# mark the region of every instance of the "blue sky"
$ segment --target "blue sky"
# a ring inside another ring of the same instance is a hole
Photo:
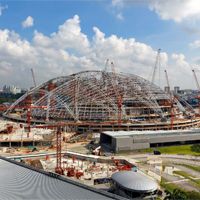
[[[196,86],[192,82],[192,74],[186,83],[183,81],[177,81],[177,72],[181,72],[179,77],[186,76],[191,70],[191,66],[200,64],[200,58],[198,53],[200,34],[200,29],[198,29],[200,12],[200,1],[196,0],[176,0],[168,0],[164,1],[152,0],[135,1],[119,0],[102,0],[97,1],[93,0],[61,1],[22,1],[1,1],[0,8],[1,12],[0,21],[0,41],[4,41],[0,45],[0,86],[4,84],[15,84],[22,86],[26,82],[27,86],[31,86],[31,81],[28,77],[22,80],[20,78],[12,79],[12,75],[17,73],[26,75],[30,68],[34,68],[38,77],[38,82],[43,82],[52,77],[77,71],[87,69],[101,69],[108,53],[115,61],[118,65],[119,71],[126,71],[140,75],[147,78],[154,64],[157,49],[161,47],[163,54],[163,65],[169,66],[169,72],[171,80],[174,85],[191,88]],[[54,60],[48,61],[53,52],[57,55]],[[45,70],[50,70],[49,76],[45,74]],[[30,55],[30,62],[24,61]],[[18,35],[17,40],[11,33]],[[98,31],[93,31],[94,27],[98,27]],[[48,44],[42,44],[47,38]],[[119,52],[123,45],[124,50]],[[78,47],[78,42],[80,42],[80,50]],[[21,24],[26,21],[26,26]],[[58,27],[63,26],[63,31]],[[130,38],[135,38],[133,43]],[[62,46],[65,42],[69,44]],[[101,34],[96,34],[99,30]],[[68,65],[68,70],[64,67]],[[83,48],[87,49],[83,52]],[[5,29],[8,30],[5,34]],[[112,35],[116,36],[114,39]],[[30,21],[27,20],[28,16]]]

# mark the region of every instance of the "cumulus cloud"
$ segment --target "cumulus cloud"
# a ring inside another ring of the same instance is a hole
[[[180,54],[174,53],[170,56],[170,62],[168,66],[168,73],[171,86],[180,86],[183,88],[187,89],[192,88],[194,89],[195,87],[195,83],[193,78],[192,69],[193,65],[188,62],[184,54]]]
[[[122,11],[125,4],[124,0],[112,0],[111,2],[112,12],[115,17],[119,20],[124,20],[124,17]]]
[[[196,40],[188,45],[191,47],[192,48],[200,48],[200,40]]]
[[[4,10],[8,8],[7,4],[6,6],[2,6],[0,3],[0,17],[2,15]]]
[[[122,13],[120,13],[122,12],[118,13],[116,17],[120,20],[124,20],[124,17]]]
[[[28,16],[22,23],[22,27],[25,28],[32,27],[34,24],[34,19],[30,16]]]
[[[112,5],[113,7],[117,7],[122,8],[124,5],[124,0],[112,0]]]
[[[149,5],[150,9],[155,11],[163,20],[173,20],[176,22],[180,22],[184,20],[189,18],[198,19],[200,18],[200,1],[198,0],[159,0],[161,1],[155,0],[150,0]]]
[[[93,37],[90,41],[85,33],[81,32],[80,19],[76,14],[73,18],[66,20],[63,24],[59,26],[57,31],[49,35],[45,35],[39,31],[35,31],[32,43],[26,40],[16,33],[6,29],[0,31],[0,84],[15,84],[25,88],[33,85],[31,75],[30,68],[34,68],[35,74],[39,83],[46,81],[51,78],[58,76],[68,75],[74,73],[84,70],[102,70],[105,66],[105,60],[108,58],[114,62],[117,72],[133,73],[141,76],[147,79],[151,73],[154,66],[157,52],[150,46],[143,43],[139,42],[134,38],[123,38],[116,35],[111,35],[106,37],[104,33],[97,27],[93,28],[94,33]],[[181,77],[182,70],[187,70],[188,66],[183,55],[174,54],[171,58],[173,62],[170,65],[171,72]],[[168,56],[164,51],[161,54],[162,72],[167,65]],[[186,81],[183,79],[176,79],[177,84],[181,85],[181,83]]]
[[[124,8],[128,6],[133,6],[137,4],[145,5],[145,6],[149,7],[149,9],[155,12],[161,19],[166,20],[172,20],[179,23],[183,21],[193,19],[194,21],[200,19],[200,1],[198,0],[141,0],[137,1],[123,0],[112,0],[111,3],[112,9],[113,7],[113,12],[118,19],[120,19],[118,16],[122,15],[123,11]]]
[[[40,46],[52,48],[61,49],[70,49],[74,51],[74,53],[84,54],[84,53],[89,51],[90,47],[90,44],[88,40],[87,35],[81,32],[80,21],[79,17],[80,16],[76,15],[74,17],[65,21],[64,24],[60,25],[57,32],[52,33],[49,37],[44,35],[41,33],[37,31],[35,31],[33,40],[36,46]]]

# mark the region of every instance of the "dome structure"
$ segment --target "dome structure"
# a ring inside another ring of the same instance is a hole
[[[148,177],[140,172],[128,171],[121,171],[113,174],[111,178],[115,182],[123,188],[127,189],[131,191],[142,192],[153,192],[157,190],[158,188],[158,184],[153,180],[149,177]]]
[[[32,111],[31,115],[32,119],[43,120],[53,120],[57,121],[61,120],[72,121],[94,121],[101,122],[118,120],[120,118],[125,121],[132,119],[145,118],[163,119],[169,115],[170,103],[170,96],[167,94],[157,86],[148,81],[143,78],[133,74],[117,73],[101,71],[85,71],[67,76],[58,77],[50,80],[30,90],[16,101],[6,112],[4,115],[9,117],[18,107],[18,118],[26,118],[27,113],[27,109],[19,109],[29,105]],[[184,109],[176,99],[176,106],[179,111],[183,111]]]

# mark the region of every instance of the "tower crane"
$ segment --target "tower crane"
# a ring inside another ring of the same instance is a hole
[[[61,165],[62,161],[62,151],[61,153],[62,149],[62,124],[56,123],[58,124],[53,124],[49,125],[47,124],[43,125],[35,126],[35,128],[42,128],[47,129],[45,128],[54,129],[56,128],[56,163],[55,172],[61,175],[65,174],[64,173],[63,169]]]
[[[154,83],[155,79],[156,72],[158,67],[160,64],[160,54],[161,50],[160,47],[157,51],[156,60],[155,65],[153,71],[151,82]]]
[[[200,87],[196,74],[195,70],[194,69],[192,70],[194,77],[195,81],[198,91],[200,91]]]
[[[31,67],[31,72],[34,85],[35,88],[36,86],[36,82],[34,72],[32,68]]]
[[[174,94],[173,96],[170,90],[169,91],[170,100],[171,110],[171,119],[170,117],[171,121],[170,124],[170,128],[173,129],[174,117],[174,101],[175,99]],[[169,80],[167,70],[164,70],[167,83],[168,88],[170,88]]]
[[[194,69],[192,69],[193,74],[195,81],[197,87],[198,93],[200,92],[200,85],[197,78],[196,73]],[[198,94],[197,98],[198,100],[199,116],[200,114],[200,95]]]
[[[62,160],[61,159],[62,143],[62,136],[61,127],[59,126],[57,127],[56,138],[56,162],[57,160],[56,165],[55,172],[59,174],[63,175],[63,169],[61,165],[62,161],[61,163]]]
[[[45,109],[48,107],[46,106],[39,106],[29,105],[22,108],[28,109],[27,110],[27,129],[26,127],[27,131],[27,136],[28,138],[31,130],[31,117],[32,109],[36,108]]]
[[[123,98],[122,94],[120,94],[119,88],[118,86],[116,74],[115,67],[113,62],[111,62],[111,67],[113,75],[113,78],[112,82],[114,90],[116,97],[118,109],[118,124],[120,125],[122,121],[122,106]]]

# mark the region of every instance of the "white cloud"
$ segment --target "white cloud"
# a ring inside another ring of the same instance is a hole
[[[191,47],[192,48],[200,48],[200,40],[196,40],[188,45]]]
[[[84,33],[81,32],[80,21],[79,17],[80,16],[76,15],[74,17],[65,21],[64,24],[60,25],[57,32],[51,34],[50,37],[46,36],[45,36],[41,33],[35,31],[33,40],[34,40],[35,45],[39,46],[48,47],[59,49],[70,49],[74,51],[75,51],[75,53],[83,54],[88,51],[89,51],[90,45],[90,44],[87,37]]]
[[[122,13],[120,13],[122,12],[118,13],[116,17],[120,20],[124,20],[124,17]]]
[[[184,20],[185,19],[193,18],[194,19],[199,19],[200,17],[200,1],[198,0],[159,0],[161,1],[155,0],[150,0],[150,1],[149,5],[151,10],[153,10],[164,20],[173,20],[176,22],[180,22]]]
[[[122,11],[125,4],[124,0],[112,0],[111,2],[111,6],[112,10],[111,10],[113,14],[116,18],[120,20],[124,20],[124,17]]]
[[[1,17],[3,13],[3,9],[4,10],[8,8],[7,4],[6,6],[2,6],[0,3],[0,15]]]
[[[22,27],[25,28],[32,27],[34,24],[34,19],[30,16],[28,16],[22,23]]]
[[[168,66],[168,73],[171,87],[172,86],[180,86],[185,89],[194,88],[192,89],[196,88],[195,85],[194,79],[193,77],[191,64],[187,62],[185,56],[182,54],[177,54],[175,53],[171,55],[170,59],[170,63]]]
[[[106,59],[108,58],[114,62],[116,67],[116,71],[119,72],[131,73],[139,75],[145,78],[149,77],[155,64],[155,60],[157,52],[150,46],[140,42],[138,42],[133,38],[124,38],[113,35],[106,37],[104,33],[96,27],[93,28],[94,34],[92,40],[89,40],[86,34],[84,34],[81,30],[79,17],[75,15],[73,18],[66,20],[63,24],[58,27],[58,31],[53,33],[49,36],[43,34],[38,31],[35,31],[33,40],[30,42],[21,38],[17,33],[9,30],[0,30],[0,84],[14,84],[26,87],[33,85],[31,75],[30,68],[34,68],[35,74],[39,83],[44,82],[53,77],[66,75],[80,71],[85,70],[99,69],[100,70],[104,69]],[[186,81],[180,78],[184,72],[181,71],[184,70],[188,73],[188,65],[185,59],[184,55],[174,54],[171,59],[172,60],[169,67],[169,73],[176,75],[174,82],[180,85],[184,85]],[[165,70],[168,60],[168,55],[162,51],[161,56],[162,67],[161,71]],[[187,78],[188,81],[192,79]]]
[[[112,6],[115,7],[122,8],[124,5],[124,0],[112,0]]]

